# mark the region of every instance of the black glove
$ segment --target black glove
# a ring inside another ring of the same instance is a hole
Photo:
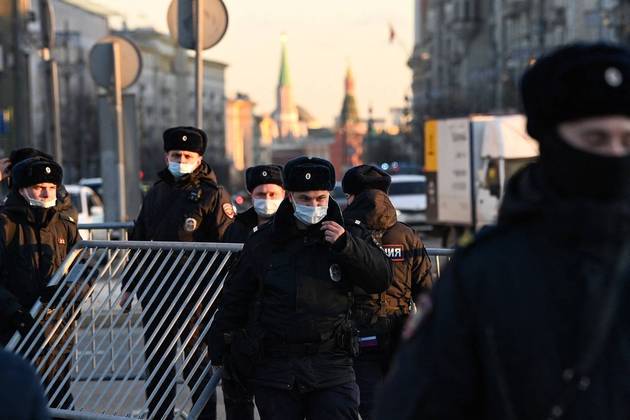
[[[22,310],[24,309],[19,309],[15,314],[13,318],[14,327],[18,330],[24,338],[32,328],[35,323],[35,321],[29,312]]]

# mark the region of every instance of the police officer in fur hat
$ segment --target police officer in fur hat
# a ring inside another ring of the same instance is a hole
[[[228,242],[244,243],[251,232],[260,225],[270,220],[276,212],[281,203],[285,197],[285,192],[283,187],[282,168],[280,165],[260,165],[247,168],[245,175],[245,183],[252,200],[252,207],[236,216],[235,221],[229,228],[223,241]]]
[[[289,161],[284,168],[284,178],[287,194],[271,222],[261,226],[246,242],[240,259],[224,292],[223,305],[217,314],[211,332],[210,353],[213,364],[232,363],[244,376],[248,376],[254,389],[256,404],[262,419],[358,419],[359,397],[352,362],[358,344],[355,331],[350,321],[354,287],[359,286],[368,293],[378,293],[386,289],[391,281],[391,263],[366,230],[353,221],[344,221],[338,204],[329,196],[336,180],[333,165],[324,159],[301,157]],[[229,357],[225,358],[226,344],[230,346]]]
[[[204,242],[221,242],[227,228],[233,221],[235,213],[228,194],[219,186],[213,169],[202,159],[208,142],[204,130],[193,127],[173,127],[163,133],[165,169],[158,174],[159,179],[150,190],[145,198],[131,234],[131,240],[149,241]],[[172,406],[175,396],[175,389],[170,385],[174,376],[175,349],[168,350],[169,344],[175,340],[179,332],[184,338],[193,330],[193,337],[187,348],[192,348],[200,339],[194,325],[203,311],[203,305],[193,305],[195,299],[190,299],[189,307],[178,318],[173,319],[175,311],[168,312],[169,304],[163,303],[173,301],[181,287],[188,287],[183,284],[172,289],[172,293],[167,295],[168,287],[163,287],[155,299],[153,290],[159,289],[157,284],[146,284],[151,275],[144,276],[144,281],[139,281],[145,270],[130,269],[128,273],[142,273],[134,278],[126,279],[122,283],[127,287],[120,304],[125,307],[134,292],[141,301],[143,309],[145,344],[145,353],[147,360],[154,354],[148,366],[147,376],[154,374],[152,379],[147,382],[146,390],[147,397],[153,395],[149,405],[151,417],[172,416]],[[184,370],[184,375],[190,384],[196,383],[199,375],[207,364],[202,347],[198,346]],[[176,323],[177,328],[173,328],[165,340],[157,338],[160,321],[165,318]],[[216,397],[211,400],[199,417],[205,419],[216,418]],[[199,397],[207,378],[202,378],[198,389],[193,395],[193,401]],[[192,370],[199,358],[203,359],[200,369]],[[195,312],[188,324],[184,322],[190,311]],[[167,379],[158,388],[159,382],[165,375]],[[174,302],[174,307],[180,307],[184,302]],[[162,403],[158,405],[163,394],[168,394]],[[203,319],[200,329],[210,320]],[[155,305],[162,305],[156,310]],[[187,297],[185,292],[182,301]]]
[[[52,161],[54,160],[52,156],[37,149],[26,147],[14,150],[13,150],[8,158],[0,158],[0,182],[2,182],[10,188],[11,176],[11,170],[13,166],[24,160],[35,157],[43,158]],[[78,222],[78,211],[73,205],[71,197],[68,193],[63,185],[59,185],[57,189],[57,204],[61,212],[67,216]]]
[[[348,170],[342,180],[342,188],[348,199],[348,205],[343,214],[346,220],[359,220],[382,246],[393,265],[393,284],[385,291],[379,294],[368,294],[359,288],[355,289],[353,318],[359,331],[359,355],[355,361],[355,371],[361,397],[360,407],[361,419],[366,420],[372,418],[377,387],[381,385],[387,372],[391,358],[397,346],[403,325],[409,314],[415,307],[414,298],[420,294],[428,292],[432,286],[431,263],[425,248],[418,234],[410,227],[397,221],[396,211],[387,194],[391,183],[391,176],[380,168],[370,165],[359,165]]]
[[[583,43],[562,47],[540,59],[523,74],[521,91],[529,134],[540,143],[540,159],[511,177],[499,214],[497,226],[480,233],[472,244],[459,250],[434,288],[431,300],[424,301],[422,314],[406,331],[407,343],[402,347],[381,400],[380,418],[391,418],[392,411],[401,419],[630,419],[630,359],[628,351],[630,340],[630,246],[630,50],[623,46],[601,43]]]
[[[12,188],[0,213],[0,231],[2,235],[0,241],[0,341],[5,346],[17,330],[24,338],[35,324],[29,312],[38,299],[47,302],[54,294],[58,286],[48,287],[48,283],[54,273],[61,265],[67,254],[80,238],[78,232],[76,222],[61,212],[57,198],[57,191],[62,182],[62,169],[57,163],[42,157],[33,157],[13,165],[11,170]],[[50,342],[57,342],[62,354],[48,376],[46,385],[50,387],[49,398],[59,391],[58,395],[50,402],[52,408],[70,408],[72,404],[72,397],[65,398],[70,392],[69,373],[71,369],[69,361],[72,346],[67,341],[73,333],[69,331],[60,339],[54,336],[48,337]],[[49,379],[56,376],[59,369],[64,369],[63,373],[52,383]],[[58,334],[66,326],[62,325],[54,334]],[[49,353],[49,349],[42,354]]]
[[[257,231],[259,226],[270,221],[285,197],[282,175],[282,167],[278,165],[259,165],[248,168],[245,173],[245,181],[246,187],[252,198],[252,207],[244,212],[237,215],[234,222],[227,230],[224,238],[224,242],[244,243],[252,232]],[[223,371],[222,386],[227,420],[254,420],[254,411],[253,396],[234,370],[228,365]]]

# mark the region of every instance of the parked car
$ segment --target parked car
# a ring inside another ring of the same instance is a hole
[[[71,198],[73,205],[77,209],[79,217],[78,224],[94,223],[103,223],[104,219],[104,207],[101,199],[95,191],[89,187],[82,185],[70,184],[65,186],[66,189]],[[80,230],[80,233],[83,238],[88,238],[88,231],[84,230]],[[105,239],[104,238],[93,238],[96,239]]]
[[[426,222],[427,197],[426,192],[427,183],[425,175],[393,175],[389,193],[390,200],[396,209],[398,221],[412,225],[418,225]]]

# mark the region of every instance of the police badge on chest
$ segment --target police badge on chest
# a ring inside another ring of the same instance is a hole
[[[184,223],[184,230],[187,232],[193,232],[196,230],[197,226],[197,220],[193,218],[187,218]]]
[[[329,274],[332,281],[336,283],[340,282],[342,278],[342,272],[341,267],[337,264],[332,264],[329,268]]]

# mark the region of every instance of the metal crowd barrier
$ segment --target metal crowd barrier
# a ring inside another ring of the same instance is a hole
[[[435,279],[439,278],[444,267],[450,260],[454,254],[455,250],[450,248],[427,248],[427,252],[431,260],[432,264],[432,272]]]
[[[128,240],[128,234],[134,227],[134,222],[106,222],[104,223],[82,223],[78,224],[79,233],[80,233],[83,240]]]
[[[16,333],[7,348],[31,360],[41,375],[53,415],[60,418],[112,419],[119,418],[164,418],[173,409],[184,417],[188,411],[194,418],[206,404],[218,382],[220,374],[212,376],[204,342],[217,306],[217,299],[228,271],[231,256],[242,248],[241,244],[109,241],[80,241],[48,284],[58,286],[56,292],[47,303],[38,302],[30,311],[36,322],[25,338]],[[429,249],[428,253],[438,275],[452,254],[452,249]],[[175,395],[164,415],[157,416],[149,412],[151,405],[158,406],[168,402],[168,390]],[[148,368],[156,365],[174,367],[177,374],[170,377],[167,372]],[[147,381],[159,385],[145,393]],[[131,293],[132,298],[124,299],[125,292]],[[193,393],[199,397],[194,402]]]
[[[150,406],[169,404],[163,415],[148,414],[152,418],[164,418],[176,407],[181,415],[193,407],[193,394],[202,394],[211,372],[204,340],[208,332],[232,254],[243,247],[239,244],[104,241],[80,241],[48,284],[58,286],[55,293],[47,303],[38,302],[30,311],[36,322],[25,338],[16,333],[7,347],[31,361],[40,373],[53,415],[64,418],[85,418],[146,417]],[[148,381],[156,385],[145,395],[145,386]],[[128,291],[133,297],[126,300],[122,298]],[[167,396],[170,392],[175,393],[172,402]],[[169,377],[170,366],[177,373]],[[202,407],[206,402],[198,401]]]

